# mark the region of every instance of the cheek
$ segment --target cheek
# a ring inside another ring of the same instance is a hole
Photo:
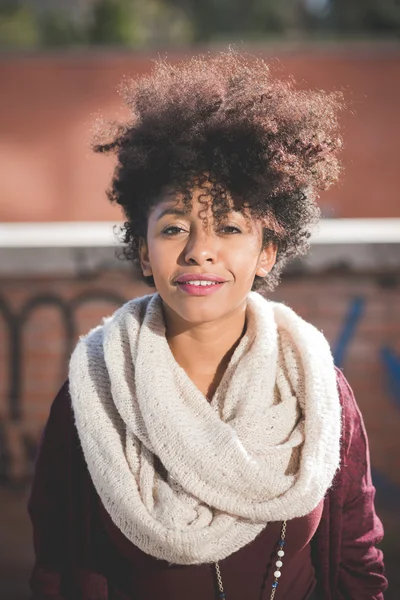
[[[148,246],[150,263],[152,264],[153,268],[157,269],[157,267],[162,261],[163,257],[166,253],[161,251],[160,245],[155,240],[151,240]]]
[[[149,261],[154,275],[159,276],[164,279],[168,279],[173,272],[176,265],[176,256],[171,247],[162,244],[152,243],[149,246]]]
[[[234,261],[232,265],[232,269],[236,279],[240,279],[243,281],[252,283],[258,267],[260,253],[257,244],[244,249],[239,253],[236,254]]]

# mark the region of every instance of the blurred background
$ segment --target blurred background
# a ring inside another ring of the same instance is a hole
[[[267,59],[284,75],[293,75],[300,87],[343,90],[350,107],[341,117],[345,144],[345,171],[340,184],[321,197],[323,220],[307,257],[289,266],[273,299],[283,300],[323,331],[331,343],[337,365],[342,367],[355,392],[368,431],[377,509],[387,531],[383,543],[390,586],[385,598],[393,600],[400,598],[400,577],[397,565],[400,557],[400,147],[400,4],[398,0],[51,0],[1,1],[0,7],[0,322],[0,599],[21,600],[28,598],[28,579],[33,559],[31,532],[26,507],[38,440],[56,392],[66,377],[69,355],[77,339],[123,302],[147,291],[130,265],[118,260],[113,226],[123,218],[118,209],[108,204],[105,194],[112,172],[114,160],[92,154],[89,148],[92,124],[97,116],[122,119],[127,115],[115,90],[123,78],[149,72],[157,55],[175,61],[202,51],[217,51],[231,44]]]

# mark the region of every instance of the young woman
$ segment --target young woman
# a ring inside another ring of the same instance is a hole
[[[265,63],[230,52],[209,59],[199,57],[177,66],[159,62],[151,75],[125,86],[124,95],[132,111],[131,122],[104,131],[94,150],[116,152],[118,161],[108,198],[123,207],[126,218],[124,237],[127,256],[138,263],[154,294],[129,301],[79,341],[71,358],[69,378],[54,401],[41,444],[29,506],[34,529],[36,560],[31,579],[32,600],[215,600],[307,600],[381,600],[386,586],[381,552],[375,547],[382,537],[382,527],[374,509],[367,440],[360,412],[343,374],[335,369],[329,347],[323,335],[288,307],[267,300],[254,289],[272,290],[287,259],[305,252],[311,227],[318,219],[317,193],[337,179],[339,142],[336,114],[342,102],[336,94],[297,91],[292,84],[273,79]]]

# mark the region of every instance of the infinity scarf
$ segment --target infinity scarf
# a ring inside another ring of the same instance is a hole
[[[98,495],[113,521],[129,540],[147,554],[177,564],[195,564],[219,561],[251,542],[270,521],[287,520],[310,513],[323,498],[339,465],[340,427],[340,406],[332,357],[327,341],[320,332],[283,304],[267,301],[254,291],[248,295],[245,332],[210,403],[174,359],[166,338],[161,297],[157,294],[130,300],[78,342],[70,362],[70,390],[76,425],[88,469]]]

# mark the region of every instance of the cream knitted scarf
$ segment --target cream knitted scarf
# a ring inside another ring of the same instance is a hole
[[[328,344],[323,335],[284,305],[268,301],[252,291],[248,297],[245,333],[234,353],[222,380],[211,402],[206,399],[175,360],[167,344],[161,298],[156,294],[129,301],[78,342],[70,363],[70,391],[77,429],[90,474],[102,502],[114,522],[127,538],[146,553],[172,563],[191,564],[219,561],[253,540],[269,522],[303,516],[313,510],[323,498],[339,465],[340,425],[340,407],[332,358]]]

